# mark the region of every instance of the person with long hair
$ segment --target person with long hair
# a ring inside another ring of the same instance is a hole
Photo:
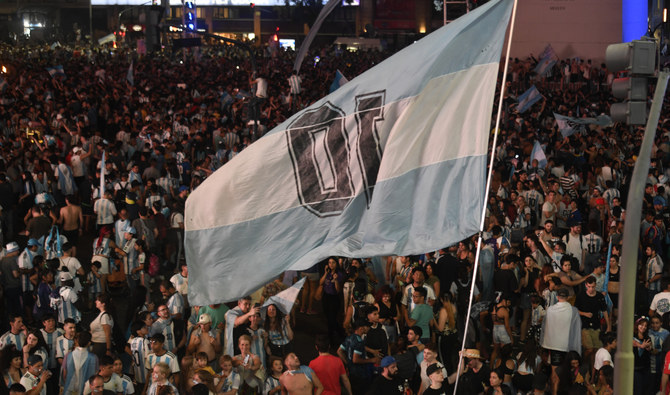
[[[279,310],[275,304],[270,304],[267,309],[267,316],[264,325],[265,329],[268,334],[269,344],[271,350],[271,354],[277,356],[283,356],[292,351],[293,347],[292,346],[293,332],[289,320],[291,315],[285,315]]]
[[[21,378],[26,371],[22,368],[23,362],[22,351],[16,349],[15,345],[9,345],[0,351],[0,369],[5,385],[8,387],[15,383],[19,383]]]
[[[34,330],[29,332],[26,338],[26,341],[22,349],[23,355],[23,366],[26,367],[28,366],[28,360],[30,356],[35,355],[39,355],[45,363],[48,359],[48,351],[47,346],[40,331],[38,330]]]
[[[498,370],[495,369],[490,372],[489,384],[490,384],[484,395],[512,395],[512,391],[508,386],[503,383],[503,374]]]
[[[259,356],[251,353],[251,337],[248,335],[243,335],[239,337],[238,345],[241,352],[233,357],[233,366],[235,366],[240,376],[241,391],[245,393],[245,390],[257,393],[261,391],[264,380],[261,361]]]
[[[340,339],[345,337],[344,330],[337,320],[337,316],[340,309],[340,301],[342,298],[342,292],[344,280],[344,275],[335,257],[330,257],[327,262],[323,276],[320,278],[319,283],[322,288],[322,298],[323,310],[327,319],[328,331],[328,335],[331,340],[335,339],[335,335],[339,335]]]
[[[437,314],[436,321],[436,329],[439,355],[439,359],[448,371],[446,372],[454,372],[457,368],[457,353],[459,345],[458,336],[458,330],[456,325],[457,313],[457,309],[450,292],[446,291],[440,295],[441,306]]]
[[[534,338],[530,337],[524,346],[523,350],[517,355],[517,369],[512,378],[512,383],[517,390],[525,393],[533,390],[533,382],[535,373],[538,371],[542,360],[540,355]]]
[[[388,336],[389,344],[395,344],[398,337],[398,333],[397,322],[400,318],[400,311],[393,296],[393,291],[388,285],[384,285],[380,291],[380,295],[375,304],[379,312],[379,321],[382,325]]]
[[[585,394],[587,382],[586,379],[588,367],[582,365],[582,361],[578,352],[574,351],[569,351],[566,355],[557,373],[558,377],[558,381],[557,394],[569,394],[578,393]]]
[[[112,356],[112,331],[114,324],[114,320],[110,311],[111,307],[110,303],[111,301],[109,295],[102,293],[96,299],[95,304],[100,313],[98,315],[90,324],[90,330],[92,337],[92,352],[100,358],[105,355]]]
[[[651,377],[650,373],[651,353],[653,346],[652,341],[648,334],[649,320],[646,316],[642,316],[635,321],[633,341],[634,367],[634,394],[644,394],[648,393]]]

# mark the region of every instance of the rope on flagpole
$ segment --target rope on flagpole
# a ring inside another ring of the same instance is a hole
[[[498,136],[504,96],[513,34],[517,7],[517,0],[514,1],[510,24],[510,32],[508,38],[503,75],[497,112],[492,149],[484,197],[484,203],[482,209],[478,240],[470,290],[468,309],[464,330],[461,351],[459,354],[459,359],[453,395],[457,393],[459,379],[461,371],[463,367],[463,353],[466,347],[467,335],[469,325],[472,306],[476,275],[478,270],[482,240],[482,233],[484,229],[487,203],[490,190]]]

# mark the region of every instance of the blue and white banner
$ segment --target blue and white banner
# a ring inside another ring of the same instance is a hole
[[[542,147],[538,141],[536,140],[534,144],[534,146],[531,153],[531,161],[537,159],[538,161],[538,166],[543,169],[546,167],[547,163],[547,158],[545,153]]]
[[[566,116],[554,113],[554,116],[560,131],[563,137],[566,138],[576,133],[584,133],[587,129],[587,125],[595,125],[604,127],[608,127],[612,125],[612,119],[606,115],[600,115],[595,118],[578,118]]]
[[[57,76],[62,76],[64,80],[65,79],[65,75],[63,66],[61,65],[57,65],[59,66],[50,67],[46,68],[46,69],[51,77],[54,78]]]
[[[323,7],[310,29],[310,30],[305,38],[298,51],[294,63],[294,70],[299,74],[302,63],[308,51],[322,24],[330,13],[341,3],[340,0],[329,0]]]
[[[538,91],[534,84],[528,90],[518,97],[518,104],[517,109],[519,113],[523,113],[532,107],[533,103],[534,104],[543,98],[542,94]]]
[[[502,46],[513,4],[513,0],[493,0],[401,51],[285,121],[239,154],[205,180],[187,199],[185,218],[185,248],[189,271],[189,302],[193,305],[204,305],[235,300],[254,291],[286,270],[304,270],[329,256],[367,257],[394,254],[410,255],[433,251],[475,234],[479,229],[485,190],[489,130]]]
[[[339,69],[336,72],[336,74],[332,84],[331,83],[329,92],[332,93],[336,90],[338,89],[348,82],[348,79],[343,75]]]

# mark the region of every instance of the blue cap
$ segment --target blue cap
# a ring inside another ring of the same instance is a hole
[[[187,186],[183,185],[179,188],[179,192],[187,191],[190,189]]]
[[[396,363],[396,359],[394,357],[390,356],[386,356],[381,360],[380,365],[381,368],[387,367],[393,364],[394,363]]]
[[[28,247],[40,246],[40,244],[37,239],[32,238],[30,239],[29,239],[27,243]]]
[[[127,227],[126,229],[125,227],[125,232],[128,233],[132,234],[136,234],[136,229],[133,227]]]

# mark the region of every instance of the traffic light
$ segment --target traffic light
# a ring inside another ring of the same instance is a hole
[[[183,2],[184,6],[184,14],[183,12],[184,18],[183,24],[187,31],[197,31],[197,20],[195,2],[192,0],[187,0]]]
[[[650,41],[635,40],[628,43],[621,43],[609,45],[606,51],[606,63],[609,70],[613,72],[628,71],[628,76],[615,79],[612,84],[612,93],[614,97],[624,101],[621,103],[612,103],[610,111],[611,119],[616,122],[624,122],[630,125],[645,125],[647,118],[647,102],[649,78],[654,76],[656,71],[656,42]]]

